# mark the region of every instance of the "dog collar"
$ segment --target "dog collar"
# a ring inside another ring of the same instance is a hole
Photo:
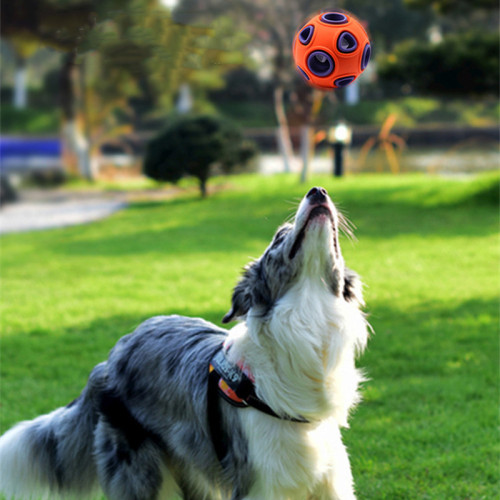
[[[261,411],[271,416],[284,420],[301,423],[310,423],[307,419],[301,417],[297,418],[279,415],[256,395],[253,377],[251,373],[244,365],[231,363],[226,357],[225,348],[221,348],[213,357],[210,362],[209,369],[209,376],[211,383],[216,385],[218,394],[229,403],[239,408],[252,407]]]

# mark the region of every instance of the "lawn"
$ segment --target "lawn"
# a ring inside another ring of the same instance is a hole
[[[364,401],[351,418],[351,429],[344,431],[360,499],[496,499],[499,489],[498,403],[499,305],[498,177],[481,177],[468,180],[446,180],[439,177],[378,175],[343,178],[317,177],[304,187],[293,176],[245,176],[218,180],[220,190],[203,202],[192,190],[170,201],[137,203],[105,220],[84,226],[1,237],[1,421],[2,432],[18,420],[32,418],[71,401],[79,394],[92,367],[104,359],[116,340],[151,315],[176,313],[203,317],[218,323],[230,305],[230,292],[244,263],[262,252],[278,225],[289,217],[309,185],[322,184],[356,226],[357,241],[342,238],[345,262],[363,276],[369,319],[375,331],[365,355],[358,361],[371,379],[364,386]]]

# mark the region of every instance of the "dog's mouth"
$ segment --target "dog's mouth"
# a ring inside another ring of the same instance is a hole
[[[322,204],[311,207],[310,211],[302,225],[299,231],[291,249],[289,255],[290,260],[294,259],[297,254],[302,246],[308,228],[311,222],[316,219],[323,217],[327,219],[331,225],[334,231],[335,227],[334,217],[332,211],[329,206],[325,204]]]

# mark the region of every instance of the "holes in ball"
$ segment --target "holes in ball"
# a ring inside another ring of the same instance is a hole
[[[371,54],[371,48],[370,44],[366,44],[363,53],[361,61],[361,70],[363,71],[367,66],[370,60]]]
[[[305,79],[309,81],[310,79],[306,72],[301,68],[298,65],[297,68],[300,73]]]
[[[311,40],[312,36],[314,32],[314,27],[310,25],[302,29],[300,33],[299,34],[299,40],[303,45],[307,45]]]
[[[307,65],[310,71],[315,75],[321,77],[327,76],[333,72],[335,66],[332,57],[327,53],[323,51],[313,51],[308,57],[307,61]]]
[[[348,85],[354,81],[355,80],[355,76],[350,76],[346,77],[343,77],[335,80],[334,83],[335,86],[340,88]]]
[[[348,21],[347,17],[343,14],[339,12],[329,12],[322,15],[321,20],[322,21],[329,24],[344,24],[348,22]]]
[[[337,42],[337,47],[340,52],[345,53],[351,53],[357,49],[358,45],[357,41],[353,34],[347,31],[343,31],[339,36]]]

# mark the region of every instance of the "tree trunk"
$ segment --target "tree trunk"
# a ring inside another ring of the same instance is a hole
[[[300,181],[303,185],[306,181],[307,182],[309,174],[311,158],[314,150],[313,145],[313,139],[314,129],[308,124],[301,126],[301,151],[302,165]]]
[[[62,122],[61,135],[64,167],[73,174],[78,173],[78,165],[77,156],[75,148],[75,110],[73,78],[73,74],[75,62],[75,53],[71,52],[65,55],[62,64],[59,77],[59,98],[62,115]]]
[[[284,91],[283,86],[279,85],[274,89],[274,100],[275,112],[278,123],[278,140],[280,152],[281,152],[284,164],[284,170],[286,173],[291,172],[291,164],[293,156],[293,147],[290,135],[290,132],[284,106]]]
[[[93,180],[92,167],[89,152],[90,150],[88,141],[82,133],[77,119],[69,121],[64,121],[62,129],[63,157],[65,166],[72,172],[78,172],[84,178],[88,180]]]
[[[61,70],[60,77],[60,101],[63,117],[62,135],[63,149],[63,161],[68,170],[75,173],[77,172],[83,177],[89,180],[93,180],[94,176],[92,171],[90,157],[90,143],[85,133],[83,109],[82,94],[85,91],[83,78],[80,74],[80,69],[75,62],[76,55],[73,51],[66,54]]]
[[[200,188],[201,196],[204,200],[207,196],[207,179],[203,178],[201,178],[199,179],[200,183]]]
[[[74,52],[69,52],[64,57],[63,63],[59,77],[60,103],[64,121],[73,121],[75,116],[75,101],[73,79],[73,74],[75,63],[75,58],[76,56]]]
[[[79,139],[78,147],[79,153],[79,169],[83,177],[90,181],[94,181],[98,173],[96,169],[99,164],[91,157],[92,147],[92,143],[90,133],[87,100],[86,77],[86,58],[82,57],[80,65],[77,68],[77,87],[78,91],[76,95],[77,97],[77,120]]]
[[[27,105],[27,75],[26,60],[20,56],[16,56],[15,82],[13,98],[13,104],[16,109],[25,109]]]
[[[300,180],[301,183],[306,183],[309,175],[311,161],[314,155],[316,143],[315,141],[314,126],[321,107],[324,95],[323,93],[313,89],[311,97],[312,101],[311,105],[306,107],[307,111],[306,116],[304,116],[304,123],[305,123],[301,129],[301,150],[302,166]]]

